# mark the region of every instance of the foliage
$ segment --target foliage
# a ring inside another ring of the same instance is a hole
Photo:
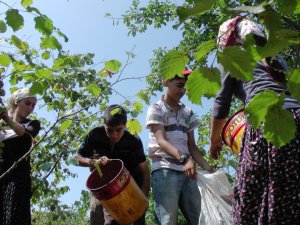
[[[168,51],[161,52],[160,60],[156,65],[152,65],[153,69],[157,67],[162,78],[153,75],[152,79],[169,79],[176,74],[179,74],[188,63],[195,70],[191,75],[191,80],[186,86],[189,98],[193,103],[201,104],[201,97],[213,98],[220,87],[218,82],[220,74],[215,64],[215,58],[217,58],[219,63],[224,67],[225,71],[230,72],[232,76],[240,80],[247,81],[253,79],[252,74],[253,69],[258,61],[268,56],[274,56],[280,53],[286,58],[290,66],[288,85],[291,89],[291,93],[295,98],[299,99],[299,95],[298,91],[299,87],[298,68],[300,64],[299,51],[299,46],[300,40],[299,36],[300,28],[298,22],[300,18],[299,14],[300,0],[295,0],[290,2],[288,8],[281,0],[269,1],[221,1],[199,0],[187,0],[181,6],[175,6],[177,17],[173,19],[174,29],[180,28],[179,32],[183,33],[183,39],[179,45]],[[250,122],[255,120],[257,125],[264,121],[265,137],[276,146],[279,147],[289,142],[293,137],[295,133],[295,125],[289,112],[281,109],[282,95],[278,95],[274,94],[264,99],[255,98],[251,101],[250,108],[245,109],[250,116]],[[253,37],[248,36],[242,48],[236,47],[226,47],[222,52],[217,49],[215,42],[217,35],[218,28],[224,21],[239,14],[248,17],[265,27],[266,36],[268,40],[266,45],[262,47],[254,45]],[[132,24],[139,24],[144,23],[150,25],[151,23],[134,19],[138,17],[142,18],[146,8],[142,7],[129,12],[125,12],[124,17],[127,25],[130,19]],[[274,102],[274,105],[267,110],[256,110],[260,105],[268,105],[268,101]],[[163,10],[162,3],[157,1],[155,6],[161,10]],[[170,8],[174,8],[175,4],[163,1],[166,4],[170,4]],[[153,22],[159,19],[156,17],[152,17]],[[151,85],[156,82],[152,80],[148,83]],[[151,7],[155,9],[152,2]],[[127,26],[131,30],[132,26]],[[205,85],[199,85],[200,82]],[[147,21],[151,18],[147,17]]]
[[[59,199],[70,188],[58,185],[67,178],[77,176],[70,169],[70,165],[76,165],[74,155],[82,137],[87,133],[90,128],[103,122],[99,116],[108,103],[112,93],[121,94],[113,88],[119,83],[129,78],[122,73],[134,55],[130,52],[124,65],[116,59],[111,59],[104,62],[94,62],[94,53],[78,54],[71,54],[63,47],[69,38],[53,24],[53,21],[33,6],[32,0],[23,0],[13,5],[10,1],[1,0],[0,37],[2,46],[0,53],[0,66],[1,76],[10,87],[11,92],[24,85],[29,87],[31,92],[39,95],[41,106],[35,117],[42,121],[43,128],[31,153],[33,176],[33,195],[34,213],[33,218],[36,223],[49,224],[56,220],[61,224],[85,224],[88,198],[86,191],[82,193],[81,202],[75,202],[72,207],[62,205]],[[218,79],[219,73],[216,67],[216,59],[238,79],[249,80],[254,63],[268,55],[282,54],[287,60],[290,67],[288,75],[288,86],[292,95],[300,100],[299,93],[299,67],[300,63],[299,50],[299,16],[300,0],[294,0],[287,3],[282,0],[267,1],[253,0],[241,0],[237,1],[223,0],[218,1],[206,0],[187,0],[179,6],[168,0],[150,0],[143,7],[141,1],[133,0],[132,5],[123,15],[123,22],[128,28],[128,34],[134,36],[142,32],[146,32],[149,27],[160,28],[171,25],[181,33],[183,38],[179,45],[169,51],[162,46],[154,52],[155,58],[150,61],[151,73],[147,78],[148,86],[136,95],[149,105],[149,100],[154,93],[162,90],[162,78],[167,79],[176,73],[180,73],[187,64],[194,70],[187,85],[189,99],[194,103],[201,104],[202,97],[212,98],[220,86]],[[265,93],[253,100],[246,110],[250,114],[250,119],[257,127],[261,120],[265,122],[265,133],[268,140],[279,146],[289,141],[295,131],[289,115],[281,109],[283,95],[279,96],[269,93]],[[246,15],[263,25],[266,29],[268,44],[263,47],[254,46],[250,36],[242,49],[231,47],[220,53],[214,45],[220,23],[238,14]],[[229,175],[234,174],[236,159],[227,148],[218,161],[212,161],[206,152],[209,138],[209,113],[201,118],[198,145],[210,162],[216,166],[226,168]],[[132,133],[139,133],[140,127],[135,118],[142,110],[142,104],[125,98],[124,105],[130,116]],[[29,23],[29,19],[33,21],[35,34],[40,40],[32,46],[19,32]],[[46,115],[52,115],[54,119],[38,117],[42,112]],[[113,18],[114,23],[120,23],[118,19]],[[153,217],[147,215],[153,222]]]
[[[89,218],[87,213],[89,208],[88,209],[89,203],[89,192],[87,191],[82,191],[80,200],[79,201],[75,201],[73,205],[70,207],[64,204],[59,210],[62,210],[60,211],[56,210],[54,204],[52,207],[53,211],[45,211],[41,209],[37,210],[38,209],[33,209],[33,216],[32,220],[33,224],[40,225],[54,225],[67,225],[72,224],[85,225],[89,224]]]
[[[71,207],[61,203],[60,197],[69,191],[69,187],[61,184],[65,179],[78,176],[71,170],[71,166],[76,166],[77,162],[74,157],[83,137],[92,127],[102,123],[101,114],[109,102],[110,96],[114,93],[123,97],[114,87],[127,79],[138,79],[126,76],[124,71],[134,56],[132,52],[127,53],[127,61],[123,63],[113,58],[103,62],[94,62],[94,53],[72,54],[63,47],[69,38],[56,27],[52,20],[35,7],[31,0],[23,0],[18,2],[1,1],[0,28],[1,49],[0,54],[0,64],[1,78],[5,80],[5,85],[11,93],[20,87],[25,86],[30,88],[31,93],[38,95],[39,103],[39,108],[33,116],[41,121],[42,129],[31,152],[29,152],[10,169],[1,175],[0,179],[8,175],[18,163],[30,155],[32,168],[33,192],[32,200],[35,224],[52,224],[56,219],[58,224],[84,224],[86,220],[86,212],[88,208],[86,193],[82,193],[81,197],[84,201],[75,203]],[[137,133],[141,132],[141,126],[135,118],[142,112],[143,105],[138,101],[130,100],[124,97],[124,106],[131,117],[129,121],[134,121],[129,128],[132,133]],[[32,30],[36,42],[31,43],[21,34],[25,27]],[[33,28],[29,25],[33,23]]]

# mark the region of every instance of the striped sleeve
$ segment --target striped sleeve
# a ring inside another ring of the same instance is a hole
[[[162,125],[164,125],[163,115],[161,108],[158,104],[152,104],[148,109],[146,119],[146,128],[150,129],[149,128],[149,125],[157,124]]]
[[[193,112],[191,109],[190,116],[191,114],[190,118],[189,131],[190,132],[194,130],[198,127],[199,127],[199,121],[197,115],[193,113]]]

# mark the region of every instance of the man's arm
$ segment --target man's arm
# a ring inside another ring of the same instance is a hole
[[[86,157],[84,157],[79,154],[77,154],[76,158],[78,161],[78,165],[84,167],[89,167],[93,169],[96,167],[94,167],[95,163],[96,163],[102,166],[106,165],[110,160],[105,156],[103,156],[97,159],[91,158],[93,159]]]
[[[170,144],[166,138],[166,135],[165,130],[163,126],[158,124],[153,124],[149,126],[154,135],[156,139],[158,144],[163,151],[169,155],[177,159],[178,160],[180,160],[180,153],[178,149],[176,148],[171,144]]]
[[[201,168],[210,172],[214,172],[214,171],[213,167],[210,166],[203,157],[195,142],[194,133],[194,131],[192,131],[188,133],[188,148],[190,153],[193,158],[197,163],[197,164],[201,166]]]
[[[158,144],[162,150],[171,156],[175,158],[179,161],[180,159],[180,153],[178,149],[176,148],[171,144],[170,144],[166,138],[165,130],[163,126],[161,125],[150,125],[150,128],[154,135],[158,143]],[[196,179],[196,173],[195,164],[193,160],[189,158],[186,162],[183,167],[183,169],[186,175],[187,176],[192,179]]]
[[[150,190],[150,174],[148,166],[146,161],[141,163],[138,166],[139,169],[142,173],[143,179],[141,189],[143,193],[144,193],[147,198]]]

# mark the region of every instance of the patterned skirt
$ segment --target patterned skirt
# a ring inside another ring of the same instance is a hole
[[[234,189],[235,196],[234,199],[234,220],[236,225],[281,225],[286,224],[293,225],[300,224],[300,132],[300,110],[294,111],[293,112],[297,127],[296,137],[288,144],[281,148],[277,149],[262,137],[262,129],[254,130],[248,123],[246,126],[243,145],[239,156],[239,162],[237,172],[236,183]]]
[[[30,206],[31,192],[31,179],[29,173],[21,168],[17,168],[3,180],[0,181],[0,225],[31,225],[31,210]]]

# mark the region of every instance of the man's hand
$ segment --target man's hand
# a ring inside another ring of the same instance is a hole
[[[94,166],[95,163],[99,164],[101,166],[105,166],[110,160],[108,157],[104,156],[103,156],[98,159],[92,159],[91,162],[92,165],[90,166]]]
[[[215,139],[211,139],[210,152],[211,155],[213,159],[217,160],[219,157],[220,153],[222,149],[223,143],[221,138],[219,135],[219,137]]]
[[[189,178],[194,180],[195,178],[196,180],[196,165],[194,161],[190,158],[189,158],[186,163],[183,167],[183,169],[187,177],[189,177]]]

